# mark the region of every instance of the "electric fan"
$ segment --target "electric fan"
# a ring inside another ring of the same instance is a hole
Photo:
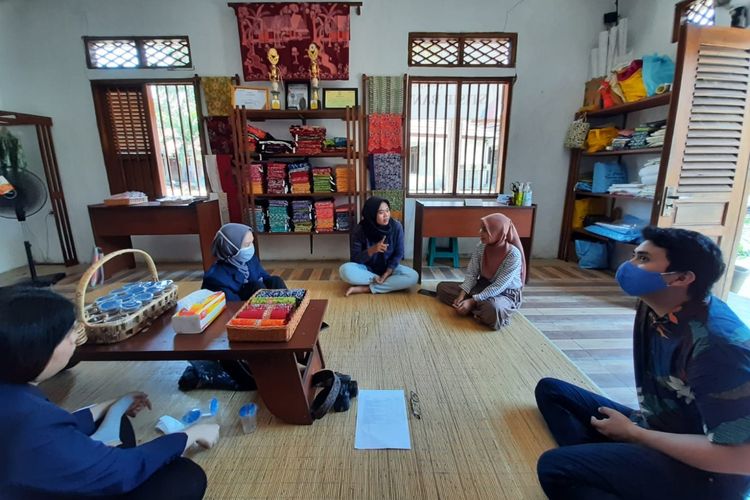
[[[27,226],[27,217],[37,214],[45,206],[47,199],[47,193],[44,182],[30,170],[4,166],[0,166],[0,177],[4,177],[12,188],[0,197],[0,217],[17,220],[21,224],[24,237],[24,245],[31,278],[18,284],[23,285],[45,287],[50,286],[65,277],[65,273],[60,273],[44,276],[37,276],[29,238],[30,231]]]

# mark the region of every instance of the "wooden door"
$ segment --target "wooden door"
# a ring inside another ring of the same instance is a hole
[[[97,119],[111,194],[127,191],[140,191],[145,193],[152,199],[163,196],[164,183],[160,166],[160,158],[154,143],[148,96],[143,83],[126,83],[92,82]]]
[[[677,227],[693,230],[711,237],[721,247],[728,269],[726,275],[714,288],[714,293],[723,298],[727,296],[732,273],[738,231],[746,211],[746,187],[750,140],[750,31],[732,28],[686,26],[682,30],[678,48],[677,69],[669,119],[670,124],[662,157],[662,169],[657,189],[661,195],[655,204],[652,222],[661,227]]]

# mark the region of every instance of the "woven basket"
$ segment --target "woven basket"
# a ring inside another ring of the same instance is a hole
[[[285,342],[291,339],[310,301],[310,294],[308,290],[304,297],[294,312],[289,322],[283,327],[248,327],[234,326],[227,324],[227,328],[228,339],[232,341],[263,342]],[[259,290],[246,302],[249,303],[256,294],[263,290]],[[232,317],[232,321],[244,307],[244,306]]]
[[[76,291],[76,305],[78,322],[81,326],[76,344],[80,345],[88,341],[98,344],[109,344],[122,341],[134,335],[145,328],[157,317],[176,305],[178,290],[176,285],[172,284],[165,292],[148,303],[137,311],[115,321],[93,324],[88,321],[87,307],[85,301],[86,290],[93,275],[107,262],[116,257],[129,253],[142,254],[145,258],[153,281],[159,280],[157,271],[153,260],[148,253],[135,249],[124,249],[109,254],[99,261],[91,265],[79,281]]]

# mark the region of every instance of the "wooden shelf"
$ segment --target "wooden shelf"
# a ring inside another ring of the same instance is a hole
[[[272,153],[254,153],[252,156],[257,159],[264,158],[347,158],[348,154],[347,151],[337,151],[335,152],[325,152],[314,154],[281,153],[274,154]],[[357,159],[359,155],[357,152],[350,153],[354,159]]]
[[[326,198],[334,196],[356,196],[356,193],[350,192],[332,192],[328,193],[298,193],[276,194],[258,194],[252,195],[249,193],[245,193],[249,197],[253,196],[256,198],[321,198]]]
[[[246,118],[251,121],[283,120],[339,119],[346,120],[346,109],[321,109],[319,110],[245,110]],[[357,109],[354,108],[353,119],[357,120]]]
[[[593,153],[583,152],[582,155],[585,156],[623,156],[628,155],[651,154],[661,154],[662,150],[662,147],[654,147],[652,148],[632,149],[628,149],[609,151],[601,151]]]
[[[600,193],[595,193],[584,191],[575,191],[576,196],[577,195],[589,197],[595,197],[613,199],[621,199],[634,201],[653,202],[654,198],[648,197],[640,197],[629,195],[622,194]]]
[[[582,235],[587,237],[601,241],[607,242],[611,242],[624,245],[637,246],[637,244],[635,243],[624,242],[616,240],[590,232],[584,229],[572,229],[572,233]]]
[[[669,105],[671,98],[671,92],[662,94],[646,98],[639,101],[627,103],[609,108],[591,112],[583,113],[578,113],[581,115],[585,114],[587,118],[600,118],[609,117],[652,108],[662,106]]]

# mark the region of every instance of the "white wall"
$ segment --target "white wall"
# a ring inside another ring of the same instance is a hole
[[[357,85],[361,74],[384,75],[392,74],[437,75],[444,74],[519,75],[513,94],[506,181],[531,180],[538,209],[534,254],[545,258],[556,254],[568,161],[566,152],[561,145],[566,128],[582,97],[589,53],[610,3],[599,0],[524,0],[476,0],[467,3],[454,0],[372,0],[365,3],[361,16],[352,15],[351,85]],[[3,0],[0,7],[0,67],[4,68],[0,89],[6,107],[19,111],[52,116],[54,138],[79,258],[87,260],[93,241],[85,205],[101,201],[108,191],[89,83],[90,78],[187,77],[194,75],[230,75],[242,72],[235,16],[225,0],[70,0],[63,2],[52,0]],[[409,70],[406,65],[407,36],[409,31],[503,31],[507,8],[517,4],[507,21],[506,30],[519,33],[517,70]],[[183,71],[124,70],[118,71],[86,70],[81,35],[156,35],[163,34],[187,34],[190,38],[195,70]],[[168,239],[139,238],[135,242],[162,260],[198,259],[197,237],[172,237]],[[290,241],[277,236],[273,243],[263,244],[263,258],[310,258],[308,242],[304,237]],[[340,258],[347,255],[345,238],[317,238],[314,258]],[[9,264],[0,257],[0,271]],[[411,253],[411,233],[406,252]],[[406,213],[414,212],[411,202]]]

